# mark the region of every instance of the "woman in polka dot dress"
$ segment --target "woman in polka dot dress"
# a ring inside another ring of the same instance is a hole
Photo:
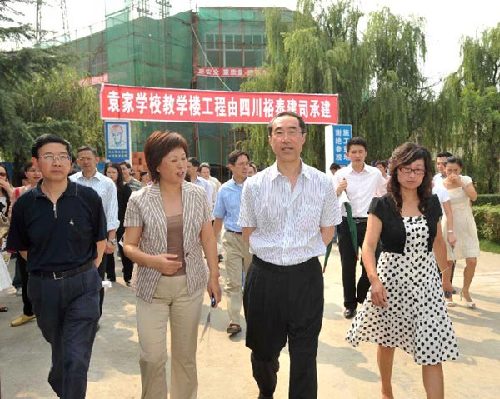
[[[423,383],[429,399],[444,398],[442,361],[458,358],[458,349],[451,321],[448,316],[443,297],[443,290],[452,291],[451,284],[447,281],[442,280],[436,261],[443,272],[446,268],[446,249],[440,226],[441,208],[437,197],[432,195],[432,167],[430,153],[424,148],[412,143],[406,143],[394,150],[391,160],[391,180],[388,185],[388,194],[380,198],[374,198],[370,207],[366,234],[362,250],[363,261],[371,284],[370,290],[362,308],[356,316],[346,338],[354,347],[362,340],[378,344],[377,360],[381,377],[383,399],[393,399],[391,381],[394,352],[396,346],[413,355],[415,362],[422,366]],[[380,239],[383,251],[376,266],[375,249]]]

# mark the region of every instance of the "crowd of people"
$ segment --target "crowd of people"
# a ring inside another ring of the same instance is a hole
[[[353,321],[345,339],[355,347],[362,341],[377,343],[382,398],[393,398],[391,379],[395,347],[408,352],[421,367],[427,398],[444,398],[442,362],[459,357],[456,338],[446,307],[457,305],[452,293],[458,293],[468,308],[476,307],[470,291],[480,249],[470,203],[478,197],[471,178],[462,174],[462,160],[445,152],[437,154],[435,176],[429,150],[410,142],[396,147],[389,160],[367,165],[368,143],[361,137],[352,137],[347,144],[348,166],[332,164],[328,175],[302,162],[301,153],[308,133],[303,118],[291,112],[282,112],[268,124],[268,140],[276,162],[260,171],[246,151],[236,150],[227,155],[231,179],[222,184],[210,174],[210,165],[189,156],[187,141],[179,133],[155,131],[146,141],[144,151],[148,172],[136,180],[129,162],[107,163],[102,174],[97,170],[99,159],[96,150],[88,145],[76,149],[77,172],[72,167],[72,148],[66,140],[52,134],[41,135],[32,146],[32,160],[24,168],[25,184],[12,188],[6,167],[0,164],[0,212],[9,227],[1,243],[16,262],[15,285],[20,285],[24,313],[10,322],[14,328],[35,320],[52,349],[52,366],[47,380],[60,398],[85,398],[91,349],[105,308],[103,280],[117,281],[115,256],[120,256],[124,283],[136,290],[136,308],[143,398],[167,398],[167,326],[170,322],[171,370],[170,398],[196,399],[198,389],[196,359],[198,328],[205,290],[214,308],[222,301],[219,266],[222,259],[225,270],[224,289],[227,299],[227,333],[231,336],[243,332],[242,307],[246,323],[246,345],[251,351],[250,360],[260,399],[272,398],[276,387],[280,351],[288,343],[290,358],[289,398],[317,398],[316,358],[324,305],[322,268],[318,258],[337,239],[341,263],[345,318]],[[454,291],[452,281],[455,263],[465,258],[463,288]],[[0,289],[11,286],[4,259],[0,258]]]

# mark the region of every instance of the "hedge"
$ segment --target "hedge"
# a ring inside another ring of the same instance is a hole
[[[500,205],[481,205],[479,206],[473,206],[473,212],[475,219],[477,227],[478,233],[479,238],[487,239],[488,240],[500,244]]]
[[[493,205],[500,205],[500,194],[479,194],[477,199],[474,203],[475,206],[480,206],[488,204]]]

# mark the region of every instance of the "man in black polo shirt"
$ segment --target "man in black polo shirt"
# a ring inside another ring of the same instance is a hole
[[[106,243],[106,222],[100,197],[94,190],[71,182],[67,178],[71,168],[71,149],[69,143],[58,136],[47,134],[38,138],[32,148],[33,163],[41,170],[43,178],[35,188],[20,197],[13,208],[11,226],[7,242],[7,249],[20,252],[27,261],[28,281],[28,294],[32,302],[38,325],[43,335],[52,346],[52,366],[49,374],[48,381],[58,396],[65,399],[76,399],[85,398],[90,357],[100,315],[99,304],[99,292],[102,283],[96,267],[101,261]]]

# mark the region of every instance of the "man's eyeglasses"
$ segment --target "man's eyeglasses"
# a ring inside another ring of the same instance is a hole
[[[63,162],[72,160],[71,159],[71,156],[68,154],[60,154],[56,155],[51,153],[47,153],[41,156],[41,158],[45,161],[49,162],[53,162],[56,160]]]
[[[288,137],[292,137],[294,138],[300,136],[302,133],[303,132],[299,129],[280,130],[282,129],[278,130],[277,130],[272,133],[274,137],[282,138],[286,136]]]
[[[399,170],[400,171],[404,174],[407,175],[411,175],[411,173],[413,173],[417,176],[424,176],[426,172],[425,169],[413,169],[409,167],[400,167]]]

